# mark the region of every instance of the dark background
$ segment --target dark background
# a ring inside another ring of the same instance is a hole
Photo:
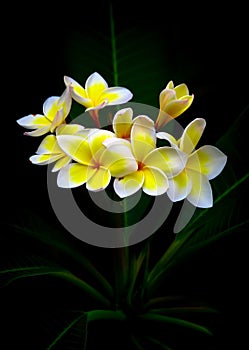
[[[2,143],[2,210],[3,222],[29,222],[33,212],[59,228],[48,199],[46,185],[46,167],[33,166],[28,159],[35,152],[40,140],[23,136],[23,130],[15,121],[28,113],[42,113],[42,105],[47,97],[61,94],[64,88],[63,75],[69,75],[83,84],[92,71],[99,71],[107,59],[103,42],[99,43],[100,51],[92,62],[86,62],[93,45],[90,38],[97,37],[101,40],[110,35],[109,3],[87,5],[65,4],[57,8],[35,3],[29,6],[15,5],[15,9],[5,7],[6,23],[1,25],[2,107],[1,139]],[[134,2],[117,2],[113,7],[116,33],[127,45],[122,52],[134,65],[134,74],[130,76],[120,75],[119,82],[121,86],[126,86],[134,92],[134,102],[142,102],[142,89],[135,90],[136,86],[143,86],[151,104],[158,106],[158,95],[169,80],[173,80],[176,85],[184,81],[195,95],[195,99],[187,118],[204,117],[208,124],[207,138],[210,144],[215,143],[233,121],[248,106],[248,34],[246,10],[240,3],[218,7],[210,2],[197,5],[163,4],[152,3],[135,6]],[[246,236],[228,237],[200,256],[194,257],[182,271],[178,271],[178,278],[182,278],[189,294],[207,296],[224,311],[219,325],[220,331],[217,349],[245,349],[247,342],[244,331],[245,324],[241,317],[247,315],[246,306],[247,300],[246,281],[248,277],[248,260]],[[35,288],[33,293],[28,284],[24,288],[3,292],[1,305],[10,306],[4,316],[10,316],[3,333],[20,338],[20,343],[28,348],[27,327],[31,327],[32,321],[22,324],[19,306],[20,302],[25,303],[22,313],[39,304],[30,302],[32,296],[40,300],[40,309],[58,296],[52,291],[51,297],[46,289]],[[64,258],[58,252],[49,250],[38,242],[14,232],[4,224],[1,236],[1,259],[3,264],[28,252],[44,254],[59,260]],[[100,260],[109,253],[85,245],[62,231],[65,238],[96,259],[96,250]],[[62,290],[59,298],[64,302],[71,290]],[[155,64],[154,69],[147,71],[147,63],[151,59]],[[136,55],[136,47],[144,50]],[[107,80],[112,84],[111,73]],[[178,287],[180,281],[173,281]]]

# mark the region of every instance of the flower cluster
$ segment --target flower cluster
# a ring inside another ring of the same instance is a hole
[[[226,155],[214,146],[206,145],[195,149],[203,133],[206,123],[203,118],[196,118],[186,127],[179,139],[164,131],[159,131],[168,121],[181,115],[192,103],[194,95],[190,95],[186,83],[175,86],[171,80],[159,95],[159,114],[155,122],[147,115],[133,115],[133,109],[129,107],[118,110],[112,120],[112,131],[101,128],[99,117],[99,110],[109,105],[118,105],[128,102],[134,95],[125,87],[110,87],[100,74],[94,72],[87,80],[84,88],[73,79],[69,77],[64,77],[65,89],[62,95],[48,98],[43,105],[43,114],[29,115],[18,119],[16,123],[32,131],[24,133],[30,136],[39,136],[47,134],[42,141],[35,154],[30,157],[31,163],[42,165],[54,163],[52,172],[58,172],[57,181],[58,186],[64,188],[74,188],[84,184],[89,191],[97,191],[104,190],[114,177],[113,187],[116,194],[121,198],[132,195],[141,189],[148,195],[155,196],[166,194],[174,202],[186,199],[196,207],[206,208],[213,206],[212,190],[209,181],[218,175],[223,169],[227,160]],[[96,127],[92,128],[87,128],[81,125],[71,123],[67,124],[66,119],[69,114],[73,100],[85,107],[95,123]],[[164,143],[158,147],[158,140]]]

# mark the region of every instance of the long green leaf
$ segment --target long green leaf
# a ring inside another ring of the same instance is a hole
[[[42,266],[26,266],[22,267],[12,268],[5,269],[0,271],[0,285],[5,287],[17,280],[25,278],[39,277],[44,276],[51,276],[55,277],[60,278],[76,286],[84,291],[84,292],[102,305],[106,307],[110,307],[110,301],[98,291],[93,287],[87,283],[70,272],[60,267],[56,266]]]
[[[208,335],[212,335],[211,331],[209,329],[204,326],[185,320],[173,317],[163,315],[155,313],[147,313],[145,314],[140,316],[139,318],[143,319],[141,320],[153,321],[153,325],[154,323],[155,322],[166,323],[174,325],[191,329],[195,331],[203,333]]]
[[[81,312],[78,316],[68,322],[64,319],[60,318],[60,322],[59,327],[56,323],[57,328],[61,329],[52,342],[48,345],[47,350],[58,348],[59,349],[63,348],[73,350],[82,349],[82,350],[86,349],[87,339],[87,317],[85,313]],[[54,322],[50,319],[50,329]]]
[[[37,239],[47,245],[58,250],[67,255],[76,262],[81,264],[82,268],[92,276],[90,277],[95,277],[95,280],[102,286],[104,290],[111,299],[113,295],[112,288],[110,284],[104,276],[97,269],[89,259],[85,255],[81,253],[72,246],[68,241],[64,242],[62,233],[57,231],[55,228],[48,225],[34,214],[32,216],[32,220],[29,225],[25,225],[11,224],[6,224],[15,230],[24,234],[34,239]]]

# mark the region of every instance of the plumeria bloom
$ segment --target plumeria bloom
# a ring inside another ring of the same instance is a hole
[[[157,148],[156,145],[156,133],[153,120],[146,116],[137,116],[133,121],[130,135],[130,139],[132,151],[138,164],[138,169],[132,173],[122,177],[117,177],[114,181],[114,191],[122,198],[132,195],[142,188],[145,193],[152,196],[160,195],[166,192],[168,188],[168,178],[175,176],[183,170],[187,159],[186,155],[182,152],[174,148],[166,146]]]
[[[105,130],[95,129],[90,129],[87,138],[83,135],[58,135],[57,137],[58,143],[61,148],[74,162],[62,168],[58,174],[57,181],[58,186],[64,188],[71,188],[86,184],[86,188],[91,191],[99,191],[105,189],[110,182],[112,176],[115,177],[122,177],[137,170],[137,163],[131,151],[130,143],[126,140],[117,138],[113,132]],[[103,145],[110,139],[113,141],[108,145]]]
[[[160,111],[156,121],[156,128],[157,130],[165,125],[169,121],[177,117],[189,108],[193,101],[194,95],[190,95],[187,85],[183,83],[178,85],[174,87],[173,81],[170,81],[167,85],[165,89],[160,92],[159,99]]]
[[[28,129],[35,129],[30,132],[25,132],[25,135],[34,136],[40,136],[45,134],[49,132],[54,132],[56,128],[60,125],[65,122],[65,120],[69,113],[71,108],[72,100],[69,87],[68,86],[60,97],[56,96],[49,97],[43,104],[43,114],[38,114],[34,115],[32,114],[28,115],[17,120],[18,124]]]
[[[73,99],[85,107],[92,117],[97,127],[100,127],[98,117],[98,111],[108,105],[116,105],[126,103],[134,96],[129,89],[122,87],[108,87],[108,84],[100,74],[96,72],[90,75],[86,81],[84,88],[78,83],[73,79],[67,76],[64,77],[64,81],[67,87],[70,87],[71,94]]]
[[[46,165],[55,162],[55,164],[52,169],[52,173],[58,171],[65,166],[71,162],[72,158],[65,153],[60,147],[57,141],[57,135],[67,135],[76,134],[81,132],[82,136],[84,132],[87,138],[88,130],[83,128],[83,126],[75,124],[69,124],[67,125],[60,125],[56,130],[56,136],[53,134],[47,135],[43,140],[37,150],[35,155],[30,157],[30,161],[34,164],[42,165]]]
[[[205,208],[212,207],[213,201],[212,189],[209,181],[219,175],[225,165],[228,157],[216,147],[209,145],[203,146],[196,150],[195,148],[202,135],[206,125],[206,121],[201,118],[195,118],[185,129],[180,139],[176,140],[172,135],[164,132],[158,132],[156,137],[169,141],[172,146],[178,148],[188,156],[188,159],[184,170],[179,174],[169,180],[169,188],[167,192],[168,196],[173,202],[181,200],[185,198],[192,204],[197,207]]]

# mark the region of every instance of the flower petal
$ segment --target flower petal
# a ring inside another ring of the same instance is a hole
[[[51,123],[46,117],[40,114],[36,114],[36,115],[31,114],[26,116],[25,116],[17,120],[17,122],[19,125],[24,127],[28,129],[40,129],[45,127],[46,126],[50,127]]]
[[[193,95],[191,96],[185,96],[184,99],[179,99],[169,102],[165,108],[164,111],[170,115],[172,119],[177,117],[190,107],[193,101]]]
[[[99,98],[102,92],[108,88],[108,84],[100,74],[96,72],[95,72],[89,76],[87,80],[85,85],[85,89],[87,94],[87,96],[92,102],[93,106],[98,105],[99,103]]]
[[[99,97],[100,101],[104,101],[107,100],[107,104],[110,105],[115,105],[125,103],[129,101],[133,96],[132,92],[126,88],[122,87],[110,87],[101,93]]]
[[[189,91],[187,85],[184,83],[177,85],[174,89],[176,93],[176,98],[179,99],[188,95],[189,95]]]
[[[170,102],[175,100],[176,98],[176,94],[174,90],[173,89],[165,88],[166,89],[162,90],[159,96],[159,98],[160,110],[166,111],[165,110],[165,109]]]
[[[62,151],[57,142],[57,140],[55,136],[53,135],[47,135],[42,141],[36,152],[38,154],[61,154],[62,152]]]
[[[64,81],[67,87],[68,86],[70,89],[70,91],[73,99],[77,102],[81,104],[86,107],[90,107],[91,105],[91,100],[89,99],[87,94],[84,88],[73,79],[67,76],[64,76]]]
[[[170,143],[172,147],[176,147],[178,146],[178,142],[171,134],[164,132],[157,132],[156,135],[157,138],[166,140],[167,141]]]
[[[207,208],[212,207],[213,203],[213,199],[212,190],[211,186],[207,177],[196,171],[187,169],[187,175],[191,178],[192,184],[192,188],[188,196],[187,195],[187,200],[193,205],[197,207],[203,208]]]
[[[142,187],[144,180],[144,176],[143,171],[137,171],[124,177],[120,179],[116,178],[113,185],[115,191],[120,198],[124,198],[129,196],[137,192]]]
[[[51,126],[45,126],[47,127],[39,128],[39,129],[28,132],[25,132],[24,135],[37,137],[40,136],[41,136],[47,133],[48,131],[49,133],[50,127]]]
[[[62,109],[63,111],[64,120],[66,118],[70,111],[72,103],[72,99],[69,86],[68,88],[67,86],[66,88],[61,96],[58,101],[58,110]]]
[[[201,137],[206,125],[206,123],[205,119],[201,118],[196,118],[190,123],[188,125],[185,129],[182,136],[180,140],[180,144],[179,146],[182,151],[188,154],[190,154],[193,150],[197,144]]]
[[[68,165],[64,167],[59,171],[57,179],[57,183],[58,187],[67,188],[72,188],[77,187],[85,183],[87,180],[89,176],[89,167],[85,165],[73,163]]]
[[[156,134],[153,120],[146,116],[137,116],[133,121],[133,125],[131,131],[131,143],[133,152],[137,161],[142,161],[146,155],[156,147]]]
[[[137,170],[138,166],[136,161],[132,153],[130,144],[127,140],[116,138],[118,139],[107,139],[104,145],[108,145],[102,154],[99,160],[104,167],[109,169],[113,177],[122,177],[127,175]]]
[[[172,177],[178,175],[184,168],[186,164],[188,157],[186,154],[174,148],[166,146],[162,147],[160,147],[153,150],[144,158],[143,163],[144,165],[148,166],[152,166],[157,168],[163,171],[167,176],[168,177]]]
[[[57,161],[56,162],[52,170],[52,172],[56,172],[62,169],[62,168],[70,163],[72,159],[68,156],[65,156],[63,157]]]
[[[56,96],[52,96],[45,100],[44,104],[43,105],[43,112],[46,117],[52,122],[56,115],[58,110],[58,102],[60,98],[61,97]]]
[[[58,160],[59,159],[62,157],[62,154],[37,154],[39,155],[34,155],[29,158],[29,159],[33,164],[46,165]]]
[[[91,151],[88,142],[85,137],[83,137],[79,135],[58,135],[57,138],[58,143],[61,149],[69,156],[76,161],[82,164],[88,165],[93,164],[93,159]]]
[[[161,195],[162,194],[166,192],[168,188],[168,180],[166,176],[160,169],[152,167],[147,167],[147,166],[143,168],[144,177],[143,190],[146,194],[153,196]]]
[[[227,156],[217,148],[213,146],[207,145],[201,147],[189,156],[187,164],[187,169],[192,169],[198,171],[207,177],[209,180],[215,178],[223,169],[227,161]]]
[[[82,131],[83,130],[85,130],[84,126],[76,124],[62,124],[58,126],[56,130],[56,135],[63,135],[61,134],[68,135],[75,134]]]
[[[113,129],[117,137],[124,138],[130,138],[130,133],[132,125],[132,122],[133,112],[132,108],[125,108],[120,110],[114,115],[113,122]]]
[[[184,169],[181,173],[174,177],[170,179],[169,180],[169,187],[167,191],[167,194],[171,201],[174,202],[179,201],[187,197],[191,190],[192,186],[192,182],[190,178],[185,170]]]
[[[86,188],[91,191],[98,191],[102,190],[106,188],[110,182],[111,178],[111,175],[109,170],[102,167],[99,167],[94,173],[87,182],[86,184]]]
[[[88,139],[88,143],[93,157],[96,162],[100,162],[100,160],[99,160],[102,154],[105,150],[106,149],[103,143],[106,139],[113,138],[113,137],[116,138],[116,135],[112,132],[107,130],[97,129],[95,131],[90,133]]]

